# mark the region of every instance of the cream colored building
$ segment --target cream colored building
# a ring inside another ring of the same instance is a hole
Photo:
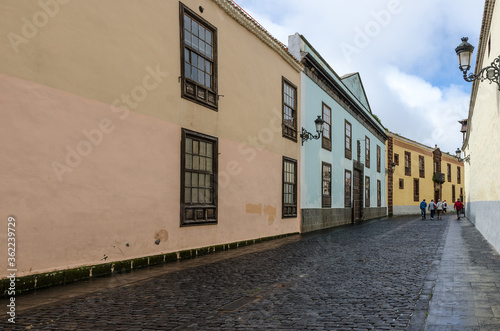
[[[441,152],[438,147],[432,148],[394,133],[387,131],[387,162],[389,170],[387,176],[387,202],[389,215],[420,214],[419,204],[424,198],[428,204],[432,199],[436,201],[440,199],[447,202],[449,210],[453,210],[453,204],[458,198],[463,199],[464,191],[464,165],[454,156]]]
[[[9,216],[16,218],[17,272],[18,277],[126,260],[124,269],[171,258],[161,254],[176,253],[178,258],[218,249],[220,245],[300,232],[299,184],[298,177],[300,148],[298,113],[301,65],[282,45],[229,0],[176,1],[66,0],[31,1],[20,0],[0,2],[0,124],[2,161],[0,165],[0,206],[5,219]],[[0,242],[6,242],[6,231],[0,231]],[[6,270],[7,259],[1,259],[0,269]]]
[[[500,125],[500,86],[494,83],[475,81],[472,88],[466,136],[462,148],[464,157],[469,156],[470,161],[465,163],[466,183],[466,215],[483,235],[496,249],[500,251],[500,152],[500,135],[499,131]],[[495,59],[499,61],[500,51],[500,4],[494,0],[486,0],[479,45],[476,46],[477,55],[475,71],[476,75],[483,67],[490,66]],[[500,62],[496,62],[497,69]]]

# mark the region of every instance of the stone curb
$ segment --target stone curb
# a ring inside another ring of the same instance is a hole
[[[144,257],[100,264],[56,271],[26,276],[16,278],[16,283],[15,290],[16,294],[24,293],[44,288],[68,284],[93,278],[125,273],[131,272],[131,270],[172,262],[199,257],[205,255],[233,249],[271,240],[287,237],[300,234],[297,232],[292,233],[230,243],[175,252]],[[8,291],[10,284],[10,279],[5,278],[0,280],[0,299],[9,299]]]

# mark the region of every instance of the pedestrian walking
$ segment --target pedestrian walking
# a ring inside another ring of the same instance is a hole
[[[433,200],[432,198],[431,201],[429,204],[428,208],[430,212],[431,216],[430,219],[433,220],[434,218],[435,213],[437,205],[436,204]]]
[[[420,205],[422,220],[426,219],[426,210],[427,204],[424,198],[423,200],[420,204]]]
[[[436,207],[437,215],[437,219],[442,219],[443,206],[443,202],[441,202],[441,199],[438,199],[437,205]]]
[[[457,214],[457,220],[460,220],[460,213],[463,207],[463,203],[459,200],[461,199],[457,199],[457,200],[454,205],[454,209],[456,210]]]
[[[444,200],[443,203],[443,213],[446,214],[447,210],[447,205],[448,207],[446,200]]]

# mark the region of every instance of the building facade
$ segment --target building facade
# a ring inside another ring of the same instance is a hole
[[[424,198],[428,203],[432,200],[437,201],[438,199],[445,200],[449,206],[449,210],[453,209],[453,204],[459,197],[462,201],[464,197],[464,165],[454,156],[441,152],[438,147],[432,148],[388,131],[387,150],[387,161],[389,168],[387,179],[387,191],[388,211],[389,215],[401,215],[420,214],[419,204]]]
[[[499,131],[500,121],[499,117],[500,109],[500,85],[494,83],[489,85],[488,81],[481,82],[477,80],[473,82],[465,139],[462,146],[463,156],[468,160],[465,164],[466,180],[466,215],[488,241],[494,246],[496,250],[500,252],[500,175],[499,166],[500,156],[497,151],[500,147],[500,136]],[[475,71],[477,75],[481,69],[492,64],[495,59],[497,68],[500,54],[500,4],[494,0],[486,0],[479,45],[476,46],[477,52]]]
[[[299,206],[300,106],[300,63],[275,39],[238,7],[229,0],[138,1],[70,1],[55,0],[42,2],[23,0],[0,3],[0,30],[10,32],[0,42],[0,84],[1,130],[0,149],[7,158],[0,164],[2,213],[17,219],[18,276],[29,275],[153,256],[182,251],[191,256],[202,248],[299,232],[301,215]],[[6,242],[6,231],[0,233],[0,241]],[[2,269],[7,270],[5,258],[0,263]]]
[[[289,50],[304,64],[304,70],[301,75],[301,124],[308,132],[315,133],[314,120],[319,116],[324,120],[323,131],[319,139],[304,142],[301,148],[302,166],[300,172],[302,221],[301,232],[307,232],[387,215],[385,196],[385,144],[386,136],[383,128],[372,115],[359,74],[355,74],[339,77],[335,72],[303,36],[296,34],[289,37]]]

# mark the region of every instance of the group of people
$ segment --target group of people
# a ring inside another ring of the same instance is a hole
[[[426,219],[426,207],[430,212],[430,219],[433,220],[437,211],[437,220],[442,219],[443,212],[446,215],[448,205],[446,201],[441,202],[441,199],[438,199],[437,203],[432,199],[428,206],[424,198],[420,205],[422,220]],[[453,206],[456,211],[457,215],[457,220],[461,219],[460,218],[460,214],[464,206],[460,199],[457,199]]]

